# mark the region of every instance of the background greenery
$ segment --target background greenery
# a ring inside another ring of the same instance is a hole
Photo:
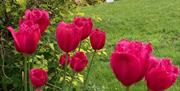
[[[77,3],[72,0],[27,0],[28,3],[22,2],[26,0],[0,0],[0,42],[1,52],[0,67],[4,68],[5,72],[9,79],[4,76],[3,72],[3,68],[0,72],[0,90],[7,91],[11,90],[15,91],[19,91],[23,87],[21,84],[21,75],[23,64],[24,59],[21,54],[17,53],[13,45],[13,41],[10,33],[6,29],[7,25],[11,25],[17,28],[18,22],[19,17],[23,15],[24,10],[27,8],[41,8],[49,10],[51,18],[51,24],[46,32],[43,36],[39,44],[36,55],[33,57],[29,58],[29,63],[32,60],[36,60],[35,66],[41,67],[49,70],[49,82],[58,86],[61,87],[61,73],[62,71],[59,67],[58,63],[59,55],[63,53],[58,49],[57,44],[55,40],[55,29],[58,22],[62,20],[69,21],[76,15],[92,17],[94,21],[96,27],[100,28],[107,33],[107,40],[105,48],[99,54],[96,58],[90,78],[89,87],[89,91],[118,91],[125,90],[123,86],[117,80],[113,74],[109,65],[109,56],[113,48],[117,41],[123,38],[127,38],[133,40],[139,40],[147,42],[148,41],[152,43],[154,47],[154,54],[159,57],[170,57],[176,65],[180,66],[180,59],[179,61],[180,53],[180,0],[117,0],[113,3],[108,4],[104,3],[98,4],[104,0],[93,0],[98,1],[89,6],[90,2]],[[135,84],[135,86],[131,87],[131,91],[145,91],[146,87],[143,80],[139,83]],[[90,58],[91,54],[92,49],[87,41],[84,41],[83,48],[87,53]],[[180,80],[179,78],[175,85],[171,87],[168,91],[180,91]],[[48,85],[43,89],[50,91],[55,90],[58,90]],[[78,75],[77,80],[81,84],[83,77],[83,73]],[[4,55],[4,62],[5,66],[3,67],[2,55]],[[75,82],[73,86],[77,87],[77,82]]]
[[[159,57],[168,57],[172,58],[174,64],[180,66],[180,10],[180,1],[178,0],[119,0],[115,2],[110,4],[103,4],[95,6],[84,7],[82,10],[88,16],[94,16],[101,17],[101,21],[99,22],[95,22],[97,26],[102,28],[102,30],[106,31],[107,35],[107,40],[106,47],[108,56],[110,56],[110,54],[114,47],[117,41],[123,38],[127,38],[133,40],[139,40],[152,43],[154,48],[154,55],[158,56]],[[124,87],[120,84],[112,73],[109,63],[109,57],[102,60],[96,60],[96,62],[93,67],[93,72],[90,77],[92,81],[90,85],[92,87],[89,87],[95,91],[125,91]],[[143,81],[141,82],[134,85],[136,86],[132,86],[130,91],[146,91],[146,86]],[[180,80],[179,78],[174,86],[173,86],[169,89],[166,91],[180,91]]]

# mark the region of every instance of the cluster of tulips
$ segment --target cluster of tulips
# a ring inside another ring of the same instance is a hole
[[[178,67],[174,66],[169,58],[163,58],[159,59],[152,54],[153,49],[151,43],[145,43],[138,41],[131,41],[123,39],[119,41],[115,47],[114,51],[113,51],[110,59],[110,63],[112,70],[116,77],[123,85],[127,87],[127,91],[129,90],[129,87],[145,78],[147,85],[149,91],[162,91],[168,88],[174,84],[177,79],[179,72]],[[67,90],[66,89],[66,69],[69,65],[73,71],[73,72],[77,73],[83,71],[88,64],[88,59],[85,53],[80,51],[75,51],[76,47],[80,46],[81,41],[85,40],[86,38],[90,37],[90,41],[91,45],[94,50],[93,56],[87,69],[87,73],[85,77],[84,86],[86,86],[88,75],[90,71],[95,53],[104,47],[106,38],[106,33],[97,28],[93,30],[93,24],[91,18],[79,17],[75,17],[72,23],[66,23],[62,21],[58,25],[56,29],[56,38],[59,48],[65,53],[62,55],[60,55],[59,63],[64,70],[63,85],[63,91]],[[12,35],[14,40],[14,44],[17,51],[27,56],[33,54],[36,50],[37,46],[42,34],[46,29],[50,23],[48,12],[44,10],[38,9],[33,9],[31,10],[26,10],[24,17],[20,19],[19,24],[19,31],[15,32],[11,25],[8,29]],[[33,66],[27,68],[27,59],[24,62],[24,91],[28,91],[28,87],[27,83],[28,77],[28,70],[29,72],[29,77],[30,81],[36,90],[37,91],[42,91],[41,87],[45,85],[48,80],[48,75],[47,71],[40,68],[33,68]],[[29,85],[30,91],[33,91],[31,86]],[[70,52],[74,52],[72,56],[70,56]]]
[[[92,20],[91,18],[79,17],[75,17],[72,23],[66,23],[63,21],[59,23],[56,29],[56,39],[58,43],[59,48],[63,51],[64,51],[64,54],[60,56],[59,62],[61,66],[64,70],[63,87],[63,91],[67,90],[66,89],[66,80],[65,82],[66,76],[66,70],[69,63],[71,65],[70,66],[75,73],[81,72],[86,67],[88,63],[88,59],[85,53],[80,51],[75,51],[75,50],[81,42],[82,41],[89,37],[90,37],[90,41],[91,45],[94,50],[94,54],[98,50],[102,49],[104,47],[106,38],[106,33],[97,28],[93,30],[93,25]],[[19,24],[19,31],[15,32],[13,28],[10,26],[7,28],[11,33],[13,37],[16,50],[26,56],[32,55],[36,50],[39,41],[42,35],[50,23],[48,12],[44,10],[38,9],[30,9],[32,10],[27,10],[25,11],[25,15],[20,19]],[[41,68],[33,68],[33,64],[32,62],[31,67],[27,67],[28,65],[27,60],[25,60],[24,63],[24,72],[23,76],[24,80],[24,91],[29,91],[27,90],[33,91],[33,89],[31,85],[30,87],[31,83],[36,90],[37,91],[42,91],[41,87],[45,85],[47,83],[48,79],[48,75],[47,71]],[[87,82],[89,71],[90,71],[93,60],[91,60],[90,65],[87,70],[88,71],[85,80],[86,78],[85,83]],[[69,52],[73,52],[74,55],[70,56]],[[29,72],[29,76],[28,78],[28,70]],[[29,77],[29,82],[28,84],[28,81],[27,83]],[[94,56],[91,58],[93,59]],[[86,86],[86,84],[83,85]]]
[[[156,57],[152,54],[153,49],[151,44],[149,43],[145,43],[138,41],[131,41],[123,39],[124,40],[121,40],[117,43],[113,52],[112,53],[110,60],[110,64],[113,72],[118,80],[127,88],[126,91],[128,91],[130,86],[131,86],[144,78],[145,78],[146,84],[147,82],[148,91],[163,91],[173,85],[177,79],[179,74],[179,70],[178,67],[174,66],[169,58],[160,58],[160,59]]]

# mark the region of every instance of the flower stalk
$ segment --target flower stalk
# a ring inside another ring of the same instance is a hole
[[[78,51],[80,51],[81,47],[81,41],[79,45]]]
[[[131,91],[128,89],[130,89],[129,85],[127,88],[126,86],[126,91]]]
[[[70,87],[70,91],[73,91],[73,82],[75,78],[76,74],[77,73],[73,71],[72,80],[71,78]]]
[[[91,58],[90,64],[87,69],[87,73],[85,77],[84,84],[83,91],[86,89],[86,83],[87,85],[89,75],[93,62],[96,52],[96,49],[93,53],[92,60]]]
[[[50,83],[47,83],[45,84],[55,88],[60,90],[61,91],[63,89],[59,87]]]
[[[0,50],[1,54],[2,64],[2,72],[5,78],[10,79],[8,80],[12,80],[6,75],[4,67],[5,65],[4,55],[5,53],[3,45],[3,41],[1,37],[0,39],[1,43],[1,52]]]
[[[28,81],[27,77],[28,73],[27,72],[27,61],[28,61],[27,57],[25,57],[24,64],[24,91],[28,91],[27,88],[27,79]]]
[[[28,61],[27,59],[28,63],[28,71],[29,73],[33,65],[33,62],[31,63],[27,57]],[[29,91],[33,91],[32,83],[31,82],[30,78],[28,79],[29,81]],[[31,60],[33,61],[33,59]]]
[[[68,56],[68,52],[66,52],[66,58],[65,63],[64,70],[63,83],[63,91],[66,91],[66,72],[67,68]]]

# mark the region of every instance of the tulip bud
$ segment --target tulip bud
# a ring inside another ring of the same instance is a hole
[[[66,59],[66,54],[62,54],[64,55],[61,55],[59,61],[59,63],[63,68],[65,65],[66,60],[68,62],[67,63],[66,65],[68,65],[71,59],[69,54],[68,56],[68,60],[67,60]]]
[[[75,17],[73,21],[73,22],[80,30],[82,34],[81,36],[81,40],[83,40],[87,38],[90,34],[92,29],[93,24],[92,23],[92,19],[91,18],[79,17]]]
[[[70,62],[70,67],[76,72],[80,72],[86,67],[88,63],[88,59],[86,55],[82,52],[77,52],[72,58],[72,60]]]
[[[99,50],[103,48],[105,44],[106,38],[106,33],[99,30],[100,29],[96,29],[94,30],[93,30],[90,36],[90,41],[91,45],[94,50]]]
[[[31,81],[33,86],[37,88],[42,87],[44,84],[45,86],[45,84],[48,80],[48,76],[47,71],[44,70],[39,68],[34,68],[30,70],[29,75]]]
[[[81,33],[78,29],[74,24],[69,24],[62,22],[60,22],[56,30],[56,37],[59,47],[60,48],[65,52],[69,52],[76,49],[77,48],[79,43],[80,43],[81,37]]]

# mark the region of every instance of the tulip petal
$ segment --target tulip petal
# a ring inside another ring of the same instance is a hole
[[[117,79],[122,82],[123,85],[128,86],[129,86],[137,82],[138,77],[140,76],[141,66],[139,59],[136,57],[135,56],[124,53],[115,52],[113,53],[112,53],[110,61],[111,67]]]
[[[21,52],[23,50],[22,46],[20,42],[24,42],[23,41],[22,39],[24,38],[21,38],[22,41],[19,41],[20,38],[18,38],[22,35],[20,33],[16,33],[12,27],[10,25],[7,29],[10,31],[14,40],[14,44],[16,48],[17,51]]]

